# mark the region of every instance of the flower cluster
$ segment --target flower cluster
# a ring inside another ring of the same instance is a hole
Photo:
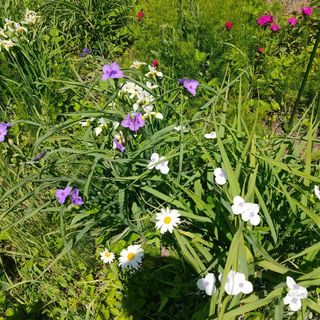
[[[31,11],[27,9],[25,15],[24,20],[19,23],[12,20],[8,18],[5,19],[5,23],[3,28],[0,28],[0,50],[2,46],[5,50],[9,51],[16,44],[17,38],[20,34],[24,34],[28,32],[27,27],[26,29],[25,25],[32,25],[36,23],[39,18],[35,11]]]
[[[289,289],[289,291],[285,297],[284,299],[284,303],[285,305],[289,305],[290,310],[293,311],[297,311],[301,309],[301,300],[307,298],[308,293],[306,288],[300,286],[295,283],[294,279],[288,276],[287,278],[286,276],[286,283]]]
[[[258,215],[259,211],[259,205],[254,203],[246,203],[242,197],[238,196],[235,196],[233,200],[233,204],[231,208],[233,213],[233,214],[237,215],[241,214],[241,217],[243,221],[250,221],[251,224],[255,226],[259,224],[260,222],[260,216]]]
[[[224,288],[225,292],[229,295],[237,295],[241,293],[246,294],[250,294],[253,290],[253,286],[251,282],[245,279],[245,274],[241,273],[231,270],[228,275]],[[206,294],[210,296],[216,292],[216,288],[215,283],[216,283],[216,279],[213,273],[208,273],[206,277],[202,278],[197,281],[197,287],[201,290],[205,290]],[[222,279],[222,273],[219,276],[220,283]]]
[[[77,206],[81,205],[84,203],[82,198],[83,197],[79,196],[79,191],[76,187],[72,192],[72,187],[70,186],[68,186],[64,189],[58,189],[55,191],[55,195],[57,199],[60,204],[64,204],[68,196],[71,194],[71,201],[72,205]]]
[[[143,250],[141,246],[142,245],[131,245],[127,247],[129,248],[124,249],[120,252],[119,263],[118,265],[123,269],[129,268],[130,269],[138,269],[141,264],[143,255]],[[100,259],[105,263],[111,264],[114,261],[115,257],[114,253],[110,252],[107,248],[104,251],[100,253]]]

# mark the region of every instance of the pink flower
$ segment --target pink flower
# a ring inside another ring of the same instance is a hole
[[[312,7],[303,7],[301,11],[303,15],[305,15],[310,16],[311,15],[313,11]]]
[[[156,59],[152,61],[151,65],[156,68],[156,66],[157,68],[159,64],[158,59],[157,61]]]
[[[297,24],[297,19],[293,17],[291,19],[290,17],[287,21],[287,23],[293,26]]]
[[[265,52],[265,48],[263,47],[259,47],[258,49],[257,47],[257,52],[261,54],[263,54]]]
[[[275,24],[272,24],[270,27],[270,29],[274,32],[278,31],[280,29],[279,25]]]
[[[231,30],[233,27],[233,26],[232,22],[228,21],[225,23],[225,26],[227,30]]]
[[[142,8],[141,11],[140,10],[137,14],[137,20],[140,21],[141,21],[144,16],[144,13]]]
[[[257,24],[261,25],[262,26],[267,25],[265,24],[273,23],[274,19],[273,20],[273,16],[269,15],[265,15],[267,16],[262,16],[257,19]]]

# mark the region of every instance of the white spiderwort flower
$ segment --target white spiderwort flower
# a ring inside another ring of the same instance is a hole
[[[252,292],[253,290],[252,282],[245,280],[245,275],[242,273],[236,272],[232,270],[230,270],[225,284],[225,288],[224,288],[227,294],[232,295],[236,295],[240,293],[248,294]]]
[[[242,197],[238,196],[235,196],[233,200],[233,205],[231,207],[233,214],[240,215],[238,214],[242,214],[244,209],[245,201]]]
[[[157,76],[158,77],[162,78],[163,77],[163,73],[159,71],[154,67],[149,65],[148,68],[149,68],[149,72],[145,74],[148,77],[152,76],[153,77]]]
[[[169,172],[168,161],[165,161],[165,157],[160,157],[159,154],[155,153],[154,153],[151,155],[151,159],[148,165],[147,164],[148,169],[152,169],[155,168],[156,170],[160,170],[161,173],[166,174]]]
[[[317,184],[314,188],[314,192],[317,198],[320,200],[320,192],[319,187]]]
[[[216,139],[217,137],[217,136],[216,132],[211,132],[206,134],[203,136],[207,139]]]
[[[289,309],[292,311],[297,311],[301,309],[302,303],[301,305],[301,300],[295,296],[290,294],[290,292],[289,292],[284,299],[284,303],[285,305],[289,305]]]
[[[100,253],[100,258],[104,263],[108,263],[110,264],[114,261],[115,257],[114,253],[111,252],[107,249],[104,250],[104,251]]]
[[[124,269],[128,267],[130,269],[138,269],[141,263],[143,255],[143,250],[140,245],[129,245],[127,249],[123,249],[120,254],[119,260],[119,264],[117,264],[123,268],[121,269]]]
[[[200,278],[197,282],[197,286],[200,290],[204,290],[205,291],[207,295],[212,296],[212,294],[216,292],[216,288],[215,284],[216,280],[214,274],[212,273],[208,273],[204,278]]]
[[[243,210],[241,214],[242,220],[248,222],[246,221],[250,221],[251,224],[255,226],[259,224],[260,222],[260,216],[258,215],[259,211],[259,205],[254,203],[245,203],[243,207]]]
[[[156,218],[157,220],[156,225],[156,229],[160,229],[160,233],[162,234],[168,231],[171,233],[173,232],[173,228],[177,226],[180,221],[180,215],[177,210],[168,208],[164,209],[162,207],[161,212],[162,213],[157,213]]]
[[[23,23],[31,25],[35,24],[40,17],[36,12],[32,11],[27,9],[25,14],[24,21],[21,23]]]
[[[219,185],[224,185],[227,181],[227,176],[225,171],[221,168],[216,168],[214,171],[215,178],[215,182]]]
[[[301,309],[301,300],[307,298],[308,293],[306,288],[305,288],[301,286],[297,285],[293,278],[289,277],[286,277],[286,283],[289,289],[289,291],[285,297],[284,299],[284,303],[285,305],[289,305],[289,309],[292,311],[297,311]]]

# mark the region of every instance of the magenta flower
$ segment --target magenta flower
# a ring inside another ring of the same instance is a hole
[[[262,16],[257,19],[257,24],[261,25],[262,26],[266,25],[267,24],[273,23],[274,19],[273,20],[273,16],[269,15],[264,15],[266,16]]]
[[[113,141],[114,147],[115,148],[116,148],[122,152],[126,151],[125,150],[125,148],[115,137]]]
[[[196,95],[196,90],[199,85],[199,82],[197,80],[191,79],[190,80],[185,78],[181,79],[179,79],[179,84],[183,84],[184,88],[190,93],[194,96]]]
[[[0,123],[0,142],[3,142],[8,132],[8,127],[11,127],[12,125],[13,124],[2,122],[4,123]]]
[[[76,205],[80,205],[84,204],[84,202],[81,196],[79,196],[79,190],[76,188],[75,188],[72,193],[71,196],[71,200],[72,204],[76,206]]]
[[[60,204],[64,204],[66,199],[70,194],[72,189],[72,187],[68,186],[64,189],[60,189],[56,190],[55,195],[57,199]]]
[[[278,31],[280,29],[279,25],[275,24],[272,24],[270,27],[270,29],[274,32]]]
[[[128,128],[132,131],[136,132],[139,128],[144,127],[145,124],[141,113],[136,113],[132,119],[132,115],[130,113],[128,114],[127,114],[123,121],[121,123],[122,126],[126,128]]]
[[[313,11],[312,7],[303,7],[301,11],[303,15],[309,16],[311,15]]]
[[[291,19],[290,17],[287,21],[287,23],[293,26],[297,24],[297,19],[293,17]]]
[[[109,65],[103,65],[102,71],[103,70],[102,80],[107,80],[111,78],[120,78],[124,77],[123,71],[120,69],[119,65],[115,62]]]

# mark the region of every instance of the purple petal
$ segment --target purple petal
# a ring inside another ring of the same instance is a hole
[[[145,123],[142,117],[142,114],[140,113],[136,113],[136,115],[134,117],[134,122],[133,122],[135,131],[137,131],[139,128],[144,127]]]
[[[71,201],[73,205],[80,205],[84,204],[84,202],[81,196],[79,196],[79,190],[76,188],[75,188],[71,195]]]
[[[127,114],[123,121],[121,123],[122,126],[126,128],[128,128],[132,131],[136,131],[134,129],[134,125],[133,121],[131,117],[131,114]]]
[[[122,152],[126,151],[125,150],[125,147],[119,142],[118,141],[116,138],[114,138],[113,143],[115,144],[116,148],[120,150]]]
[[[55,193],[55,195],[57,199],[60,204],[64,204],[66,199],[69,195],[71,193],[72,187],[69,186],[64,189],[57,189]]]

